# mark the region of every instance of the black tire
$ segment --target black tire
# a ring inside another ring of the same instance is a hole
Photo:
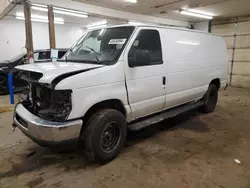
[[[4,76],[0,75],[0,90],[3,94],[7,94],[8,92],[8,80],[6,76]]]
[[[212,84],[211,85],[210,84],[207,92],[203,99],[204,103],[204,105],[202,107],[202,111],[205,113],[209,113],[213,112],[216,107],[218,99],[218,89],[216,85]]]
[[[126,140],[127,134],[127,125],[126,120],[123,114],[117,110],[111,109],[103,109],[96,112],[90,117],[85,126],[82,128],[79,139],[85,155],[91,161],[96,161],[102,163],[106,163],[117,157],[123,147]]]

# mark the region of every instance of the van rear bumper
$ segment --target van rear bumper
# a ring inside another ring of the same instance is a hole
[[[82,120],[78,120],[62,122],[54,122],[46,120],[43,119],[35,115],[30,112],[21,104],[17,104],[17,105],[14,112],[13,121],[13,125],[14,127],[18,127],[24,134],[35,142],[42,146],[51,146],[49,147],[57,146],[62,144],[71,143],[77,141],[80,134],[80,132],[82,125]]]

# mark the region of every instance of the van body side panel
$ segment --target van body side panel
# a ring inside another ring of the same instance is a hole
[[[72,104],[73,108],[67,120],[83,117],[88,110],[94,105],[100,102],[107,100],[113,99],[117,99],[121,101],[127,111],[127,116],[130,117],[130,110],[127,98],[126,87],[125,89],[124,62],[119,62],[114,65],[110,66],[104,66],[98,69],[93,70],[72,76],[67,78],[63,80],[57,84],[56,89],[60,90],[67,89],[69,85],[72,87]]]
[[[165,109],[202,98],[207,90],[210,82],[214,79],[219,78],[221,82],[225,83],[227,76],[228,59],[224,41],[219,37],[202,33],[191,32],[187,31],[168,29],[162,29],[161,32],[163,47],[163,57],[166,65],[167,79],[166,102],[165,100],[164,109]]]

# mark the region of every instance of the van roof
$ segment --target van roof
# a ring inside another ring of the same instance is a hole
[[[138,27],[145,27],[160,28],[170,29],[177,30],[187,31],[192,32],[205,34],[209,35],[218,36],[212,33],[204,32],[205,31],[195,30],[186,28],[179,26],[181,27],[175,26],[164,26],[160,25],[146,24],[123,24],[121,25],[115,25],[103,27],[104,28],[108,28],[123,27],[127,27],[131,26]],[[97,28],[100,29],[102,28]],[[93,29],[96,30],[98,29]]]

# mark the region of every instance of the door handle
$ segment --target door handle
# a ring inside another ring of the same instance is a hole
[[[164,75],[162,78],[162,88],[165,89],[166,89],[166,77]]]
[[[166,86],[166,77],[164,75],[162,78],[162,82],[163,86]]]

